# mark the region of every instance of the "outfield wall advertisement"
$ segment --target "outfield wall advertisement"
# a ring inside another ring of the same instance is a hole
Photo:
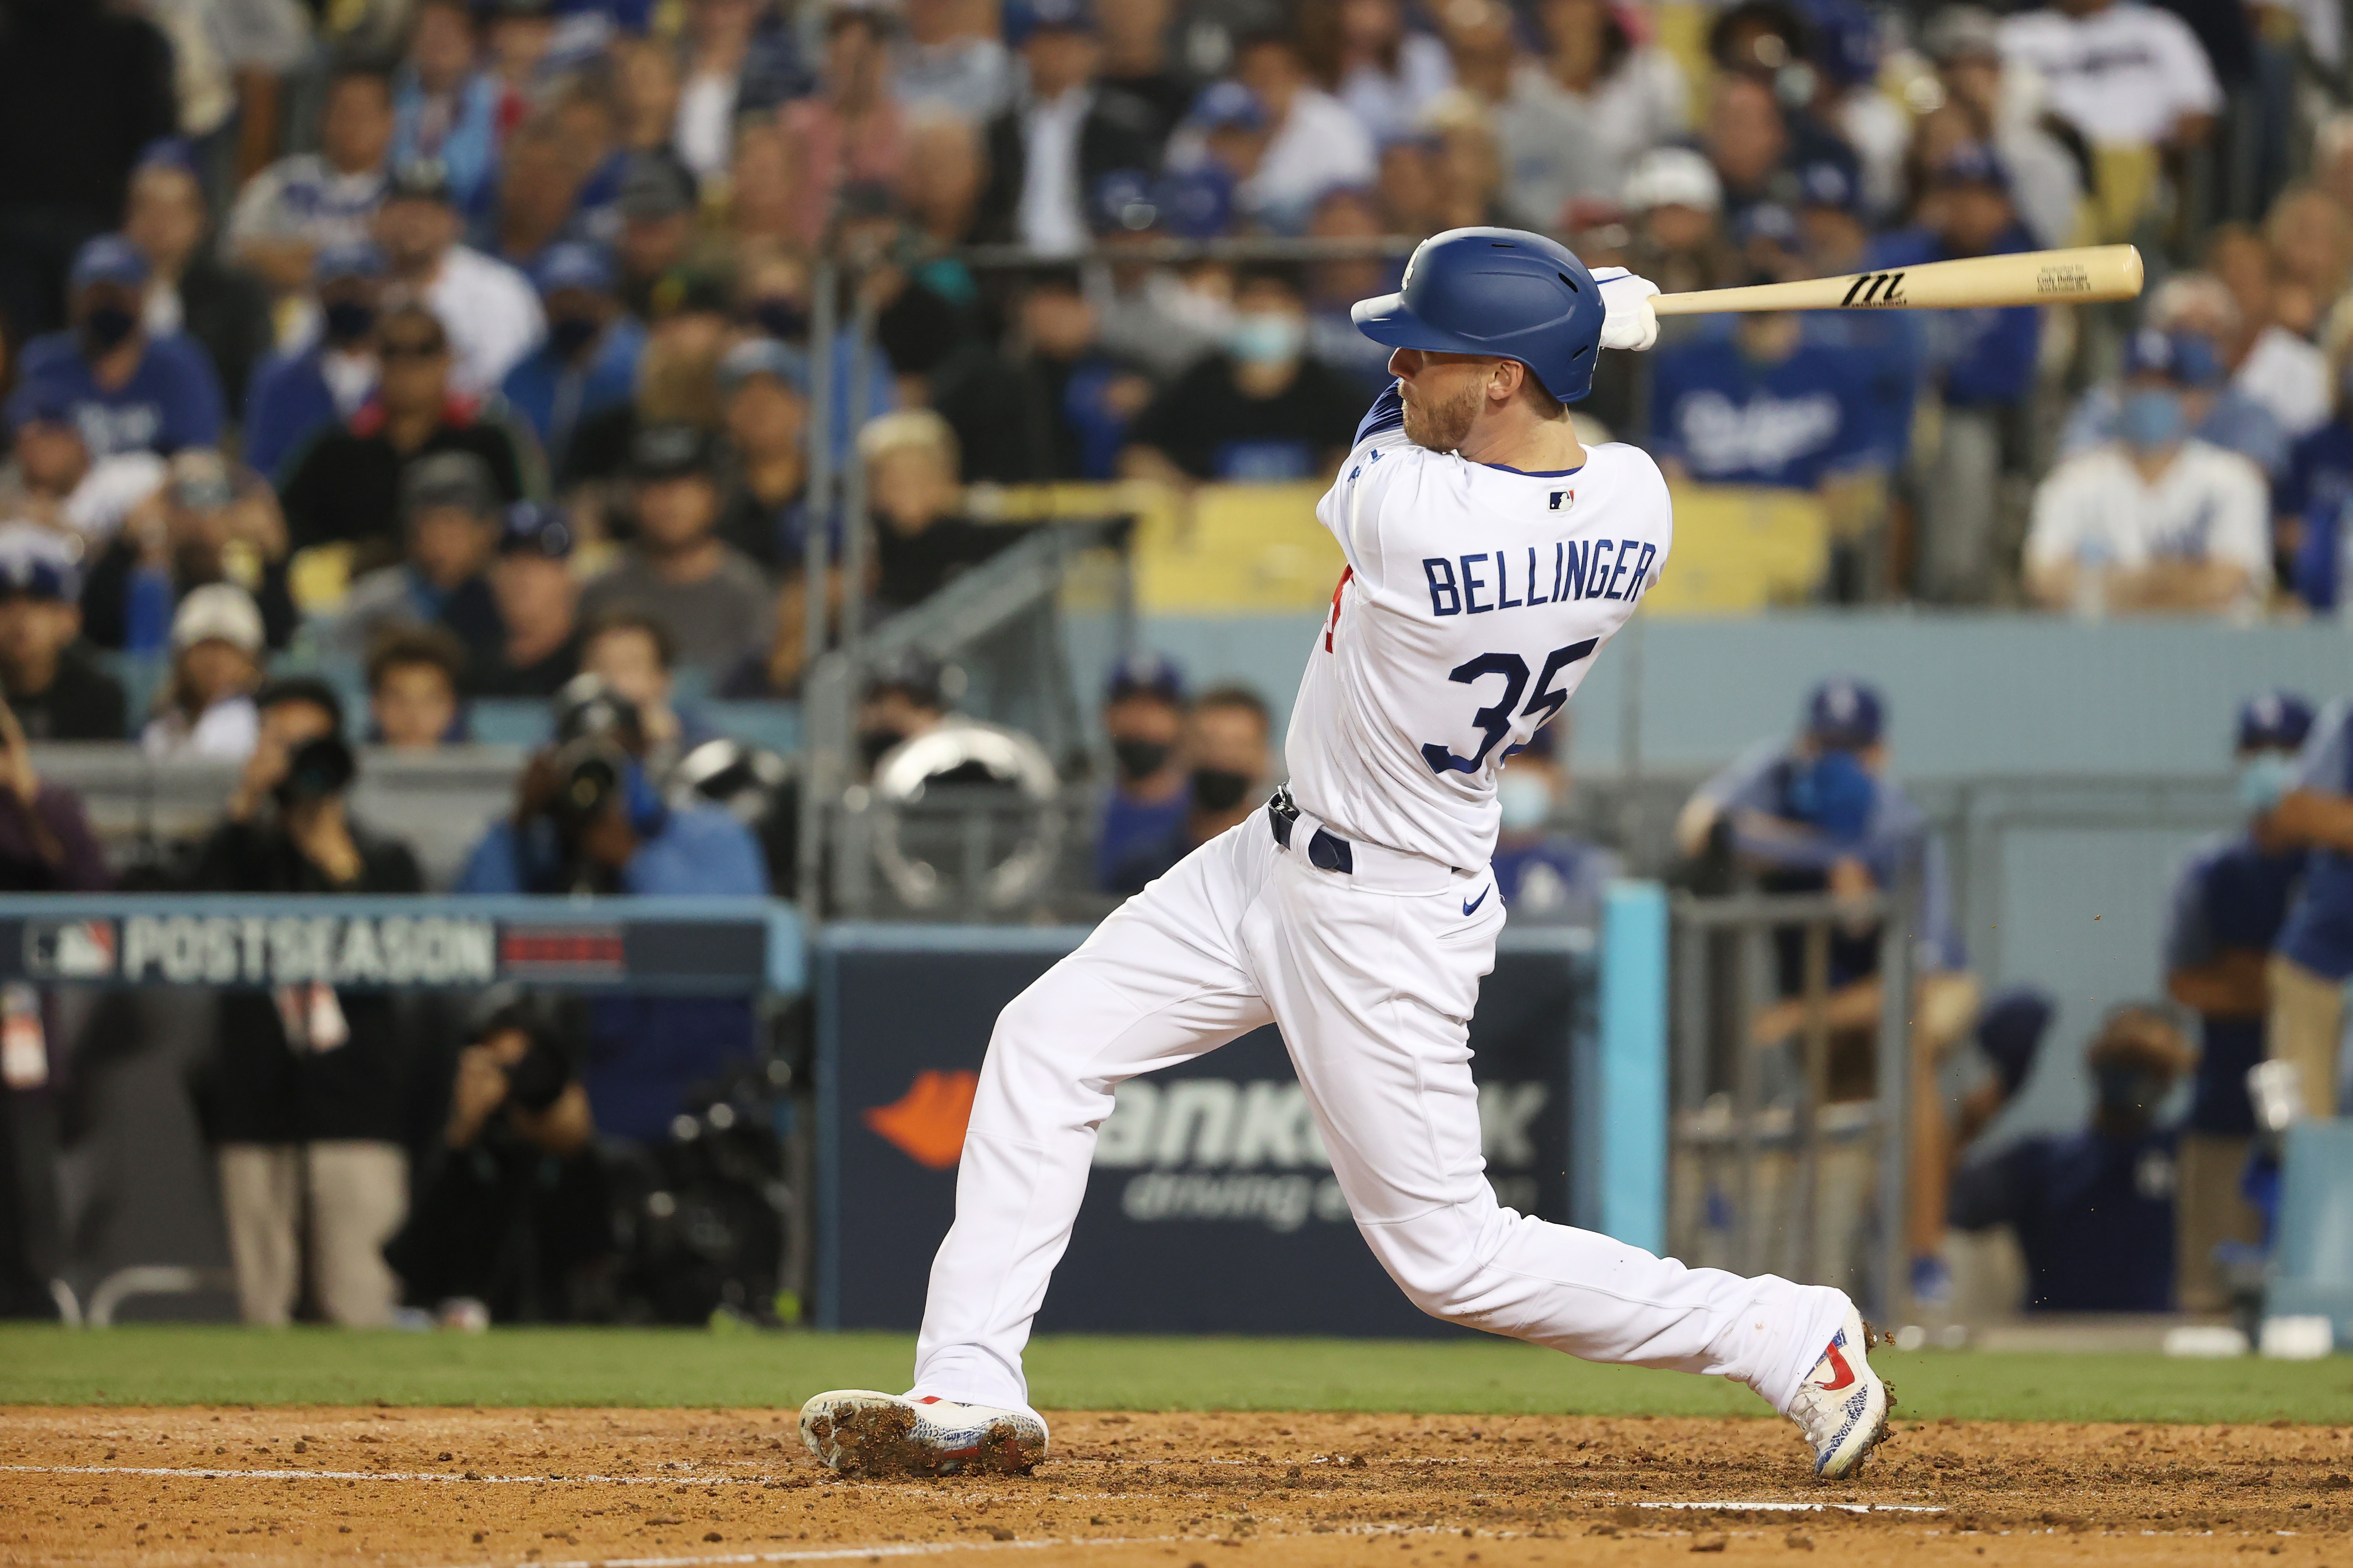
[[[1129,1080],[1098,1137],[1092,1182],[1071,1246],[1039,1323],[1042,1331],[1399,1334],[1455,1331],[1411,1309],[1374,1261],[1356,1233],[1278,1032],[1269,1026],[1182,1067]],[[867,926],[828,930],[816,952],[820,1107],[818,1320],[829,1327],[915,1327],[932,1257],[953,1213],[955,1164],[990,1029],[997,1010],[1083,937],[1084,931]],[[1594,992],[1589,932],[1557,931],[1506,937],[1471,1030],[1487,1174],[1505,1205],[1554,1220],[1576,1220],[1588,1209],[1573,1128]]]

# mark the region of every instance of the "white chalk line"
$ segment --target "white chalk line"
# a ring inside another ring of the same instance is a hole
[[[1836,1510],[1857,1514],[1881,1513],[1942,1514],[1947,1510],[1941,1506],[1811,1501],[1636,1501],[1632,1506],[1644,1509],[1686,1510],[1805,1512]]]

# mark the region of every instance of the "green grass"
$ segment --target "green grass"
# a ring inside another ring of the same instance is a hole
[[[827,1387],[903,1387],[913,1342],[902,1335],[508,1329],[483,1335],[252,1331],[223,1327],[126,1327],[102,1331],[0,1326],[0,1404],[354,1404],[485,1405],[788,1406]],[[1606,1415],[1764,1415],[1748,1391],[1712,1379],[1587,1363],[1506,1341],[1192,1340],[1071,1336],[1039,1340],[1029,1357],[1034,1398],[1045,1408],[1348,1410],[1479,1414],[1563,1412]],[[1927,1352],[1874,1357],[1898,1386],[1903,1416],[2053,1421],[2222,1422],[2353,1420],[2353,1359],[2313,1363],[2169,1361],[2156,1355]]]

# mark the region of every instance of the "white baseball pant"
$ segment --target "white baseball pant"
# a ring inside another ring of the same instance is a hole
[[[1318,823],[1303,815],[1281,848],[1262,811],[1200,848],[1125,905],[1001,1012],[989,1047],[961,1157],[955,1219],[933,1264],[913,1392],[1000,1407],[1028,1407],[1021,1353],[1081,1205],[1097,1135],[1123,1079],[1194,1058],[1271,1021],[1279,1026],[1351,1214],[1377,1258],[1415,1306],[1437,1317],[1595,1360],[1720,1374],[1747,1384],[1782,1413],[1839,1327],[1848,1301],[1835,1289],[1683,1266],[1604,1236],[1542,1221],[1500,1206],[1485,1177],[1467,1026],[1504,916],[1486,868],[1461,873],[1422,858],[1356,845],[1353,874],[1315,868],[1304,853]]]

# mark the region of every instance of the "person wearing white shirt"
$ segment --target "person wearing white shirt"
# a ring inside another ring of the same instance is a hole
[[[2222,94],[2208,57],[2194,33],[2176,15],[2134,0],[2060,0],[2059,4],[2011,16],[2000,25],[2000,44],[2006,62],[2037,71],[2050,86],[2050,107],[2094,143],[2116,146],[2189,145],[2202,141],[2222,104]]]
[[[2269,247],[2252,231],[2233,226],[2218,233],[2208,249],[2208,267],[2235,304],[2242,324],[2232,383],[2237,390],[2270,408],[2291,436],[2299,437],[2327,422],[2335,410],[2335,386],[2326,353],[2277,321],[2277,290]]]
[[[1546,231],[1565,228],[1570,202],[1613,197],[1630,167],[1649,150],[1680,139],[1689,129],[1689,90],[1682,69],[1664,49],[1633,39],[1621,17],[1599,0],[1546,0],[1536,10],[1548,47],[1544,58],[1525,59],[1512,70],[1510,96],[1494,110],[1493,119],[1506,169],[1504,201],[1517,221]]]
[[[448,332],[453,355],[451,389],[476,399],[495,392],[510,370],[539,343],[545,331],[544,315],[535,290],[520,271],[457,242],[459,226],[444,172],[438,163],[419,163],[396,172],[376,223],[377,239],[396,281],[422,299]]]
[[[2070,244],[2078,228],[2084,178],[2075,160],[2042,123],[2048,88],[2032,70],[2007,68],[2001,54],[2000,21],[1991,12],[1973,4],[1947,5],[1932,17],[1923,36],[1923,47],[1937,68],[1938,80],[1947,95],[1975,111],[1989,128],[1989,142],[2010,174],[2011,195],[2018,214],[2041,247],[2054,247]]]
[[[1453,63],[1442,41],[1425,31],[1409,30],[1402,0],[1307,0],[1299,10],[1299,37],[1316,83],[1345,104],[1382,144],[1411,134],[1426,105],[1454,85]]]
[[[2259,607],[2271,568],[2266,480],[2249,459],[2191,437],[2194,367],[2212,363],[2202,343],[2151,330],[2136,334],[2126,353],[2119,437],[2059,464],[2036,491],[2024,560],[2027,586],[2039,604],[2090,616],[2137,611],[2253,614]]]
[[[1263,155],[1240,193],[1244,208],[1279,229],[1294,232],[1303,226],[1314,201],[1334,186],[1372,184],[1377,174],[1377,154],[1369,131],[1345,105],[1313,84],[1297,46],[1286,36],[1263,35],[1244,42],[1235,56],[1233,77],[1250,89],[1263,107],[1271,130]]]

